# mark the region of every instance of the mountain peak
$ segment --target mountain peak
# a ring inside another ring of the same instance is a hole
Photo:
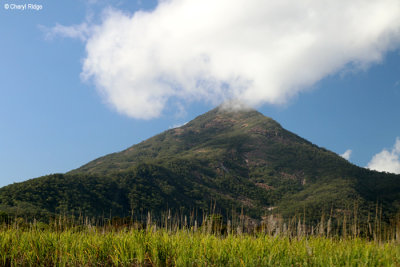
[[[183,126],[165,131],[123,151],[101,157],[67,174],[44,177],[0,190],[0,206],[9,205],[11,209],[23,200],[27,206],[32,202],[41,210],[54,212],[67,202],[69,209],[77,211],[83,208],[90,214],[99,215],[108,210],[113,210],[119,216],[124,216],[133,210],[164,211],[171,208],[179,211],[197,209],[207,210],[210,202],[216,202],[222,212],[232,210],[244,210],[250,217],[259,218],[275,209],[284,216],[292,216],[297,212],[308,211],[306,217],[310,219],[321,218],[319,212],[336,213],[334,217],[355,203],[367,214],[368,208],[376,205],[377,200],[384,204],[382,209],[386,212],[398,211],[400,195],[400,176],[378,173],[356,167],[334,153],[319,147],[284,129],[275,121],[252,109],[223,104],[189,122]],[[14,194],[18,202],[10,203],[10,194]],[[48,202],[51,198],[58,198],[57,202]]]
[[[248,105],[238,100],[230,100],[222,103],[216,108],[220,108],[218,109],[228,111],[234,112],[233,111],[239,112],[240,111],[248,111],[253,110],[253,111],[255,110]]]
[[[272,126],[281,128],[280,124],[270,118],[265,116],[261,113],[252,108],[238,102],[228,101],[230,102],[225,102],[213,109],[197,117],[185,125],[185,127],[197,127],[201,129],[203,128],[216,127],[220,129],[238,126],[242,128],[247,127],[250,123],[251,125],[260,124],[268,124]]]
[[[259,151],[249,156],[248,162],[252,162],[259,161],[255,158],[261,157],[266,153],[260,150],[266,149],[266,145],[272,143],[290,143],[297,142],[302,144],[305,140],[285,130],[274,120],[265,116],[256,110],[248,108],[240,108],[225,103],[204,114],[199,116],[182,126],[168,130],[131,147],[121,152],[110,154],[92,161],[78,169],[72,171],[72,173],[83,172],[101,174],[111,173],[126,170],[141,162],[154,161],[163,161],[168,158],[179,157],[196,159],[201,158],[215,157],[223,158],[236,146],[235,150],[242,150],[240,149]],[[240,155],[241,159],[248,156]]]

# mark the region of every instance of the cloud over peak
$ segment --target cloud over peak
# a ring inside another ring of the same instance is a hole
[[[82,76],[92,80],[107,102],[119,112],[135,118],[149,119],[159,116],[167,104],[204,101],[216,104],[228,99],[239,99],[251,107],[266,103],[277,104],[284,103],[293,96],[305,90],[328,75],[336,73],[346,67],[366,67],[381,60],[385,52],[398,46],[400,37],[400,2],[396,0],[371,1],[367,0],[313,0],[301,1],[279,0],[234,0],[166,0],[160,2],[152,12],[139,11],[131,15],[115,10],[108,10],[100,25],[93,26],[88,36],[86,25],[82,28],[86,33],[82,35],[70,28],[57,27],[67,35],[85,37],[87,55],[84,60]]]

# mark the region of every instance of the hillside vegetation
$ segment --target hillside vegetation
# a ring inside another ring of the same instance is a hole
[[[375,214],[379,208],[383,219],[393,217],[400,209],[400,175],[381,173],[357,167],[334,153],[319,147],[300,137],[282,128],[280,124],[256,111],[250,110],[237,112],[216,108],[196,118],[182,127],[171,129],[118,153],[114,153],[97,159],[69,173],[50,175],[0,188],[0,210],[10,215],[43,218],[62,213],[89,216],[117,216],[122,217],[151,212],[156,217],[168,210],[177,213],[220,213],[226,218],[242,213],[258,222],[271,213],[284,218],[291,218],[299,213],[313,222],[321,217],[321,213],[336,219],[356,212],[360,220],[367,222],[370,214]]]

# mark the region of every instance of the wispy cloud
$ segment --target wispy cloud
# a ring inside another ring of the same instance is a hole
[[[341,157],[342,157],[347,160],[349,160],[351,156],[352,152],[353,151],[349,149],[347,150],[342,154],[341,153]]]
[[[86,22],[83,23],[78,25],[66,26],[57,23],[54,27],[50,28],[42,26],[39,27],[45,32],[45,35],[46,39],[52,39],[59,36],[64,37],[70,38],[79,39],[82,41],[86,41],[90,35],[92,30],[92,26]]]
[[[69,27],[59,26],[52,29],[54,33],[86,40],[86,54],[82,76],[92,80],[107,102],[119,112],[135,118],[149,119],[159,116],[167,105],[197,101],[216,103],[229,99],[239,99],[247,105],[254,106],[266,103],[281,104],[300,92],[307,90],[324,77],[348,69],[365,69],[371,64],[381,61],[385,52],[398,46],[400,39],[400,5],[398,0],[382,0],[378,1],[362,0],[316,0],[302,1],[280,0],[170,0],[160,2],[152,12],[139,11],[133,14],[128,14],[115,10],[109,10],[94,31],[84,24]]]
[[[380,171],[384,171],[393,173],[400,174],[400,139],[396,137],[396,141],[391,151],[384,149],[379,153],[375,155],[374,155],[370,162],[368,163],[367,168],[374,170]]]

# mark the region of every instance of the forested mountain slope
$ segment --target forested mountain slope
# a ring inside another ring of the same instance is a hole
[[[258,219],[271,212],[288,217],[300,212],[312,219],[321,216],[321,212],[332,214],[343,212],[356,206],[360,211],[360,216],[375,208],[378,202],[385,216],[391,216],[397,212],[400,206],[400,175],[375,172],[355,166],[336,154],[313,144],[306,140],[282,128],[279,123],[254,110],[231,111],[218,107],[198,117],[181,127],[171,129],[120,152],[104,156],[68,173],[45,176],[0,188],[0,210],[14,214],[28,214],[32,216],[47,216],[51,214],[64,212],[94,216],[129,216],[132,211],[141,212],[151,211],[155,214],[171,209],[177,212],[208,211],[215,208],[217,212],[227,215],[243,210],[246,215]]]

